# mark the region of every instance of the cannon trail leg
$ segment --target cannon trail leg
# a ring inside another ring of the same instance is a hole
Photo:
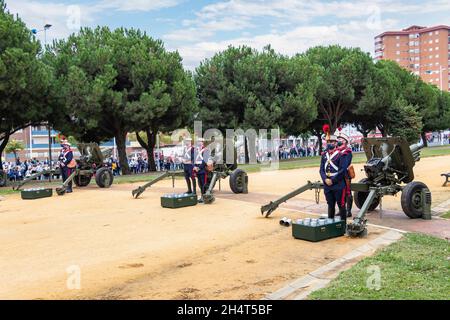
[[[20,190],[21,187],[27,183],[43,175],[49,174],[50,176],[55,173],[55,170],[44,170],[44,171],[32,175],[13,186],[13,190]]]
[[[58,188],[56,188],[56,193],[59,195],[63,195],[66,193],[66,189],[70,182],[72,182],[74,178],[78,173],[79,175],[79,170],[74,170],[70,176],[64,181],[62,186]]]
[[[317,189],[319,189],[323,188],[323,183],[319,182],[315,182],[313,183],[309,181],[307,181],[309,182],[305,185],[291,192],[284,196],[261,207],[261,214],[264,215],[264,212],[266,218],[270,216],[271,213],[277,209],[279,205],[300,194],[308,190]]]
[[[365,216],[368,211],[369,208],[376,197],[377,195],[377,191],[375,188],[371,188],[369,193],[365,201],[358,214],[353,220],[352,222],[348,224],[347,229],[349,236],[355,237],[359,236],[364,235],[366,229],[366,225],[367,219],[365,219]]]
[[[208,189],[203,196],[203,200],[205,204],[209,204],[215,201],[215,198],[212,192],[217,181],[218,179],[220,183],[220,177],[218,172],[214,172],[209,185]]]
[[[147,188],[158,182],[166,177],[170,175],[171,174],[167,171],[158,176],[154,179],[142,186],[140,186],[132,191],[132,196],[137,199]]]

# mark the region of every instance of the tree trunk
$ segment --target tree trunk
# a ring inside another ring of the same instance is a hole
[[[247,138],[248,137],[244,136],[244,142],[245,150],[244,148],[245,158],[245,164],[248,164],[250,162],[249,155],[249,148]]]
[[[9,141],[10,134],[9,130],[6,134],[5,132],[5,137],[0,145],[0,170],[3,170],[2,156],[5,148]]]
[[[115,135],[118,152],[120,167],[123,175],[127,175],[130,174],[128,163],[128,161],[126,151],[126,133],[119,133]]]
[[[147,136],[148,143],[145,142],[139,134],[140,133],[136,132],[136,136],[139,143],[146,151],[147,152],[147,156],[149,168],[149,171],[153,171],[152,172],[156,171],[156,166],[154,156],[154,148],[156,144],[156,134],[153,132],[158,132],[155,130],[146,129],[145,131]]]
[[[423,130],[421,133],[421,137],[423,141],[424,147],[428,147],[428,142],[426,138],[426,134]]]
[[[322,137],[321,133],[319,131],[317,134],[316,132],[316,136],[318,139],[319,151],[319,155],[321,154],[323,150]]]

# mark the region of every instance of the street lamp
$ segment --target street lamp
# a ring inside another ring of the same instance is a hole
[[[443,93],[443,71],[447,70],[448,69],[441,67],[443,66],[439,66],[440,76],[440,82],[441,96]],[[439,136],[441,143],[442,146],[444,143],[443,139],[443,135],[440,130],[439,132],[440,134],[440,138]]]
[[[48,136],[48,150],[49,158],[48,156],[49,162],[49,169],[52,170],[52,146],[51,129],[49,124],[47,124]],[[44,31],[44,49],[46,52],[47,38],[47,30],[48,30],[53,26],[50,24],[45,24],[42,30],[33,29],[31,30],[33,34]],[[52,176],[50,173],[49,177],[49,181],[51,182]],[[32,143],[32,141],[29,142]]]

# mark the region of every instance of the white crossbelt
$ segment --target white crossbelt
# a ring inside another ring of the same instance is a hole
[[[197,154],[197,155],[195,163],[197,164],[201,164],[202,163],[204,159],[203,158],[203,153],[206,149],[207,148],[203,149]]]
[[[332,161],[333,158],[338,154],[339,154],[339,151],[335,151],[330,157],[330,154],[328,153],[326,153],[327,159],[327,165],[331,165],[337,172],[338,170],[338,166],[335,165]]]

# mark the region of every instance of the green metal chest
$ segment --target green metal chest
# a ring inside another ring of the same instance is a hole
[[[161,197],[161,206],[165,208],[180,208],[189,206],[193,206],[197,204],[197,196],[194,194],[169,194]]]
[[[323,225],[314,226],[292,223],[292,234],[294,238],[299,239],[306,240],[314,242],[320,241],[332,238],[342,236],[345,234],[345,223],[346,222],[342,221],[332,223]]]
[[[50,188],[33,188],[29,189],[25,189],[21,191],[21,198],[25,200],[31,200],[48,197],[52,197],[52,189]]]

